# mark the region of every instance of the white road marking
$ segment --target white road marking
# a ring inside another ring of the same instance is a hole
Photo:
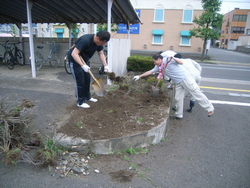
[[[245,106],[249,106],[250,108],[250,103],[245,103],[237,102],[225,101],[213,100],[209,100],[211,103],[216,104],[225,104],[232,105]]]

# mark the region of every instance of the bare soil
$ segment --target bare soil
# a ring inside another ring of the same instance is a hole
[[[171,90],[166,89],[168,83],[165,84],[165,88],[160,91],[158,97],[151,97],[151,85],[146,82],[146,79],[141,79],[136,82],[132,80],[134,74],[123,77],[114,77],[114,75],[109,75],[110,79],[117,83],[105,89],[104,96],[100,97],[93,94],[92,96],[98,99],[97,103],[87,102],[91,107],[87,109],[80,108],[74,103],[67,108],[67,112],[71,114],[67,122],[56,132],[65,134],[68,136],[79,137],[85,139],[101,140],[104,139],[116,138],[135,134],[140,132],[144,132],[149,130],[156,126],[165,119],[167,119],[170,102]]]

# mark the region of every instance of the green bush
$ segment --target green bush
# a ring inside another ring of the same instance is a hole
[[[127,70],[129,71],[144,72],[152,69],[153,67],[154,69],[154,65],[152,57],[148,56],[149,57],[140,56],[136,55],[138,56],[132,55],[134,56],[130,56],[127,60]]]

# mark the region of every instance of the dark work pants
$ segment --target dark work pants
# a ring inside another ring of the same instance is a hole
[[[76,87],[75,88],[77,104],[81,105],[81,104],[86,102],[87,101],[91,98],[90,89],[90,80],[91,82],[90,74],[85,72],[78,63],[74,63],[70,62],[70,66],[73,77],[74,78]],[[87,65],[90,66],[90,61],[86,62]]]

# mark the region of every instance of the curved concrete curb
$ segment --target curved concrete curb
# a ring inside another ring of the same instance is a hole
[[[61,133],[57,133],[54,137],[55,140],[62,146],[77,152],[83,152],[90,148],[91,146],[91,151],[97,154],[112,154],[119,151],[130,148],[146,147],[152,144],[156,144],[160,142],[165,136],[167,129],[167,122],[168,118],[165,120],[156,127],[148,131],[128,136],[124,137],[115,138],[102,140],[95,140],[91,143],[90,144],[90,140],[83,139],[78,137],[70,137]],[[170,107],[167,111],[169,112]]]

